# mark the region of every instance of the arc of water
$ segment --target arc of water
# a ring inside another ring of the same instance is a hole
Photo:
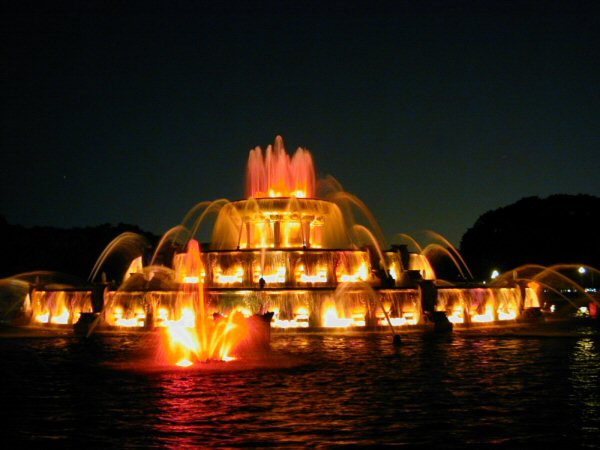
[[[518,278],[514,281],[534,282],[549,290],[558,295],[569,303],[573,306],[576,307],[577,305],[570,299],[560,292],[560,291],[548,284],[540,281],[539,280],[535,280],[528,278]]]
[[[445,237],[440,234],[436,232],[431,230],[427,230],[427,233],[444,243],[447,247],[451,249],[452,251],[460,261],[470,277],[470,281],[474,279],[473,275],[461,254]]]
[[[0,288],[3,292],[8,291],[9,297],[14,297],[14,299],[5,310],[3,315],[0,317],[4,318],[9,317],[10,314],[23,304],[24,300],[28,294],[29,288],[30,286],[28,282],[11,277],[9,278],[0,279]]]
[[[580,267],[584,267],[597,273],[600,273],[597,269],[588,266],[584,266],[576,264],[556,264],[548,267],[543,271],[534,277],[534,281],[539,279],[546,275],[546,272],[550,273],[559,277],[561,280],[570,282],[577,290],[585,296],[592,302],[600,306],[600,301],[595,298],[587,292],[585,288],[571,278],[566,276],[562,274],[558,271],[559,268],[564,269],[577,269]]]
[[[188,222],[201,210],[208,207],[214,201],[206,200],[208,201],[203,201],[198,203],[188,211],[181,222],[180,226],[181,225],[185,227],[188,227]]]
[[[150,265],[155,265],[157,258],[164,246],[170,243],[176,242],[182,244],[182,247],[186,245],[184,244],[189,241],[190,237],[190,232],[184,225],[178,225],[168,230],[165,234],[164,234],[159,242],[153,255],[151,260]],[[186,237],[182,237],[183,234]]]
[[[399,233],[394,237],[394,241],[397,239],[404,239],[408,240],[411,244],[413,244],[418,252],[421,253],[423,252],[423,249],[421,245],[411,236],[407,234],[403,233]]]
[[[501,286],[505,284],[511,284],[516,278],[515,274],[519,274],[519,271],[531,270],[538,271],[536,274],[548,268],[545,266],[533,264],[527,264],[508,271],[501,274],[493,280],[490,284],[491,287]]]
[[[454,254],[448,249],[441,245],[436,243],[432,243],[425,247],[422,253],[423,255],[427,256],[431,251],[436,250],[440,251],[448,256],[453,262],[455,266],[459,271],[462,277],[466,279],[466,276]],[[472,275],[471,278],[472,280]]]
[[[345,191],[342,185],[337,179],[330,175],[328,175],[324,178],[318,180],[317,185],[317,189],[318,195],[322,198],[329,198],[334,194],[340,192],[345,192]]]
[[[130,232],[124,232],[119,235],[110,242],[105,248],[97,260],[88,278],[88,282],[93,282],[106,258],[120,245],[128,240],[137,241],[141,239],[145,239],[140,235],[136,233]]]
[[[555,276],[560,280],[568,283],[576,289],[592,302],[600,306],[600,301],[595,298],[587,292],[584,288],[571,278],[559,272],[557,269],[576,269],[583,266],[576,264],[557,264],[549,267],[535,264],[527,264],[502,274],[493,281],[490,285],[496,285],[508,282],[517,278],[514,274],[518,275],[519,271],[532,270],[536,270],[539,272],[529,279],[530,280],[541,284],[541,280],[548,276]],[[584,266],[596,272],[600,274],[598,270],[588,266]]]
[[[347,192],[336,192],[328,198],[340,206],[340,202],[345,206],[344,208],[351,223],[354,224],[356,221],[351,209],[347,204],[348,203],[357,207],[365,216],[377,240],[379,247],[387,248],[387,244],[382,230],[373,214],[363,201],[354,195]]]
[[[360,234],[364,234],[372,243],[376,250],[382,266],[387,273],[388,269],[387,264],[382,251],[377,240],[374,236],[369,229],[362,225],[356,224],[351,228]]]
[[[222,198],[224,199],[219,199],[212,202],[205,209],[199,217],[195,220],[193,225],[191,228],[191,236],[189,237],[194,237],[199,230],[200,226],[208,215],[212,213],[218,214],[224,206],[231,203],[228,199]]]

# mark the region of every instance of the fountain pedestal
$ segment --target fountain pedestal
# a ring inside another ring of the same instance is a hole
[[[97,326],[100,319],[100,313],[96,312],[81,312],[78,320],[73,326],[73,330],[76,335],[88,337],[96,326]]]

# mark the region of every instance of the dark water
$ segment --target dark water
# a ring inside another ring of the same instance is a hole
[[[2,448],[14,448],[17,443],[39,447],[166,448],[212,447],[306,447],[403,445],[433,448],[537,448],[543,445],[567,448],[600,448],[600,337],[597,328],[578,325],[544,326],[520,335],[501,330],[455,333],[449,339],[419,333],[403,334],[403,346],[395,350],[388,334],[274,334],[272,341],[272,355],[249,368],[239,364],[222,369],[224,362],[201,370],[156,370],[151,363],[156,341],[148,335],[101,336],[88,341],[69,336],[0,336],[2,422]],[[130,364],[141,356],[146,362]]]

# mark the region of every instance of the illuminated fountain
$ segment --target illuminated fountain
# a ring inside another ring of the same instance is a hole
[[[133,260],[119,289],[105,292],[104,323],[113,327],[151,328],[164,326],[183,319],[187,295],[186,284],[204,285],[207,315],[226,318],[239,313],[246,317],[273,313],[272,328],[351,328],[396,327],[434,323],[437,318],[457,324],[516,319],[525,308],[538,307],[535,291],[526,285],[492,288],[480,286],[464,288],[438,280],[431,262],[436,254],[445,253],[463,275],[468,271],[458,252],[446,241],[421,249],[412,238],[400,235],[400,240],[409,241],[386,249],[383,234],[369,210],[358,198],[344,191],[338,183],[329,179],[319,185],[324,194],[317,195],[317,184],[311,153],[300,148],[291,156],[285,151],[282,139],[278,137],[265,151],[258,147],[250,151],[247,173],[247,199],[232,202],[225,200],[200,203],[191,209],[180,225],[167,232],[159,244],[147,267],[143,265],[141,256]],[[211,242],[203,246],[198,268],[192,270],[184,262],[189,255],[184,251],[210,216],[215,216]]]
[[[346,192],[331,178],[317,182],[311,154],[300,148],[291,156],[285,151],[281,137],[277,137],[274,144],[264,151],[258,147],[250,151],[247,172],[247,199],[236,201],[221,200],[202,202],[192,208],[181,224],[166,232],[152,255],[148,256],[140,236],[129,233],[120,236],[109,245],[92,271],[87,289],[52,289],[39,282],[29,290],[23,309],[35,323],[87,323],[86,329],[166,329],[170,337],[170,359],[182,363],[232,357],[236,347],[248,345],[249,339],[260,335],[260,342],[268,341],[268,328],[263,326],[266,317],[274,329],[310,328],[315,329],[337,328],[364,329],[420,326],[471,325],[484,322],[513,322],[540,308],[537,293],[542,286],[540,280],[532,277],[506,277],[491,285],[474,283],[467,267],[457,250],[441,236],[433,235],[435,242],[423,248],[409,235],[397,235],[398,244],[388,247],[373,215],[358,198]],[[113,254],[126,253],[127,268],[117,287],[101,277],[103,266]],[[451,261],[461,281],[448,282],[436,276],[436,260]],[[210,216],[214,221],[211,240],[200,248],[195,238]]]

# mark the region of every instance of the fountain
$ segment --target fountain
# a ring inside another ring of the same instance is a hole
[[[235,201],[221,200],[203,202],[193,207],[181,224],[166,232],[151,257],[145,253],[146,244],[140,236],[127,232],[109,244],[93,268],[87,283],[76,285],[54,284],[29,277],[28,289],[19,310],[35,324],[69,325],[86,334],[101,330],[166,330],[169,363],[184,365],[200,361],[231,359],[238,349],[256,349],[268,344],[270,329],[390,329],[396,337],[395,328],[426,327],[447,331],[454,326],[471,326],[481,323],[509,323],[529,317],[541,308],[538,293],[544,287],[542,274],[504,275],[488,285],[474,282],[468,268],[457,250],[439,234],[431,233],[436,241],[423,248],[410,236],[398,235],[396,244],[388,247],[374,216],[362,201],[343,190],[338,182],[331,178],[317,183],[312,155],[301,147],[290,157],[280,136],[263,151],[259,146],[250,151],[247,170],[247,199]],[[115,253],[126,255],[128,266],[118,285],[108,282],[102,271],[104,264]],[[441,258],[455,267],[460,282],[436,278],[435,262]],[[210,214],[215,216],[211,241],[200,248],[196,236]]]

